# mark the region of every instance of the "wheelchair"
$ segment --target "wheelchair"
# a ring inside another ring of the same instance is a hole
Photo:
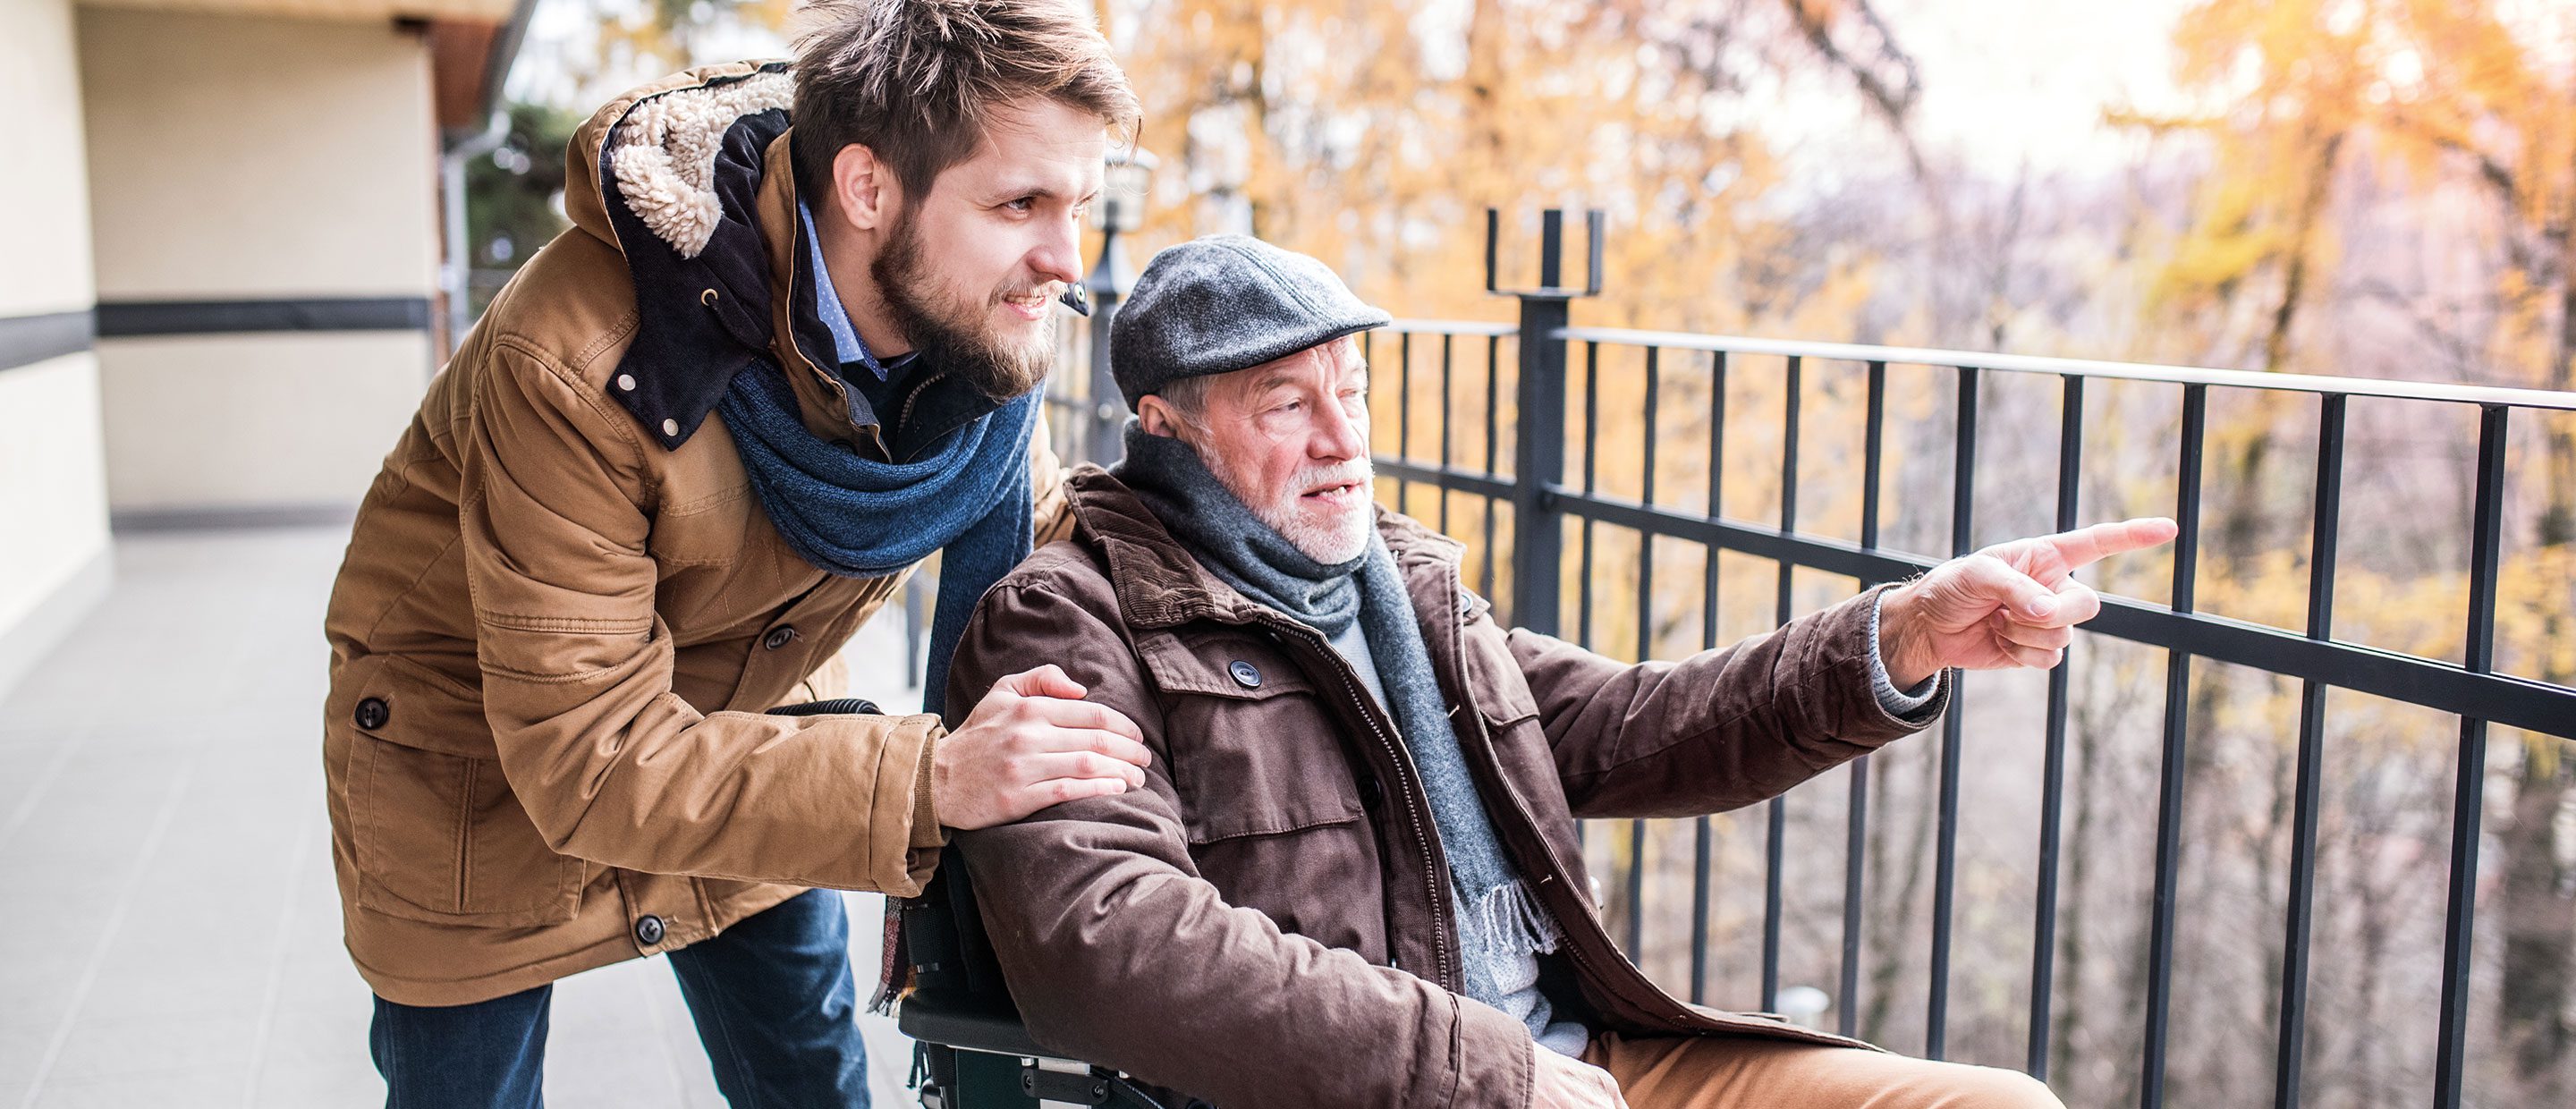
[[[1208,1103],[1144,1084],[1112,1070],[1055,1055],[1031,1039],[1010,995],[984,929],[964,860],[953,846],[943,849],[941,864],[920,897],[898,901],[899,938],[912,981],[896,1000],[898,1028],[916,1042],[912,1081],[925,1109],[1038,1109],[1042,1105],[1111,1106],[1123,1109],[1216,1109]],[[877,704],[858,697],[774,707],[771,715],[881,714]]]
[[[1039,1105],[1114,1106],[1124,1109],[1215,1109],[1209,1103],[1145,1084],[1112,1070],[1057,1056],[1031,1039],[1006,987],[982,923],[965,863],[954,847],[948,847],[931,883],[920,897],[901,902],[899,927],[913,985],[898,999],[897,1026],[917,1043],[913,1079],[924,1109],[1037,1109]]]

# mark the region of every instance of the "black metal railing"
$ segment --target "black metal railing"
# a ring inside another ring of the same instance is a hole
[[[2179,522],[2169,604],[2110,594],[2088,631],[2167,651],[2141,1104],[2163,1105],[2193,662],[2202,658],[2300,681],[2295,798],[2275,1067],[2276,1105],[2299,1100],[2326,689],[2344,687],[2460,717],[2435,1080],[2437,1106],[2460,1104],[2488,726],[2493,722],[2563,739],[2576,738],[2576,689],[2493,672],[2507,440],[2515,412],[2576,411],[2576,394],[1569,326],[1555,266],[1562,226],[1553,212],[1543,220],[1541,288],[1521,291],[1518,327],[1403,321],[1374,343],[1396,342],[1397,441],[1376,463],[1381,476],[1437,489],[1444,532],[1455,493],[1509,508],[1513,517],[1511,621],[1537,632],[1559,632],[1565,580],[1558,566],[1567,521],[1576,525],[1572,639],[1594,645],[1597,524],[1638,533],[1636,658],[1652,653],[1655,537],[1705,549],[1703,646],[1716,646],[1717,552],[1747,554],[1779,565],[1775,619],[1794,617],[1790,570],[1802,567],[1871,583],[1904,580],[1940,559],[1882,546],[1880,531],[1888,366],[1922,367],[1954,375],[1949,557],[1972,550],[1980,404],[1987,374],[2050,375],[2060,386],[2054,525],[2076,528],[2087,383],[2109,379],[2180,386],[2174,517]],[[2472,406],[2479,412],[2464,658],[2459,665],[2334,639],[2333,615],[2349,401],[2356,396]],[[2216,388],[2314,396],[2318,430],[2305,635],[2196,611],[2210,392]],[[1809,362],[1857,363],[1866,373],[1858,542],[1802,532],[1798,518],[1803,380]],[[1722,512],[1726,377],[1754,359],[1782,376],[1777,525],[1733,519]],[[2026,1068],[2047,1074],[2069,695],[2066,666],[2049,674]],[[1655,487],[1665,354],[1704,353],[1712,376],[1706,512],[1661,507]],[[1925,1053],[1945,1055],[1965,714],[1956,702],[1941,727]],[[1467,335],[1484,339],[1486,397],[1498,395],[1504,340],[1517,343],[1517,446],[1509,474],[1495,467],[1497,406],[1487,401],[1482,467],[1460,466],[1451,448],[1454,341]],[[1600,364],[1603,347],[1641,351],[1644,410],[1640,496],[1621,500],[1599,491]],[[1866,757],[1850,767],[1839,985],[1845,1000],[1857,996],[1869,770]],[[1760,1006],[1779,1008],[1785,797],[1767,803]],[[1410,414],[1415,340],[1437,339],[1443,408],[1438,462],[1417,456]],[[1707,993],[1710,822],[1700,817],[1695,826],[1689,992],[1695,1001]],[[1641,946],[1645,820],[1628,825],[1626,942]],[[1581,350],[1580,483],[1565,482],[1571,362]],[[1496,511],[1480,512],[1485,552],[1494,552]],[[1838,1005],[1839,1031],[1854,1034],[1857,1005]],[[1598,289],[1599,223],[1594,220],[1592,289]],[[1482,580],[1492,589],[1495,559],[1487,555]]]
[[[1658,539],[1702,552],[1700,646],[1719,646],[1720,555],[1749,557],[1775,566],[1774,624],[1796,617],[1793,572],[1809,570],[1869,584],[1903,580],[1975,547],[1980,413],[1997,375],[2056,382],[2054,526],[2079,527],[2088,388],[2132,381],[2179,388],[2172,515],[2180,524],[2166,603],[2110,592],[2086,632],[2166,652],[2143,1026],[2134,1091],[2140,1105],[2164,1105],[2196,660],[2299,681],[2294,797],[2273,1052],[2276,1106],[2300,1102],[2328,689],[2349,689],[2459,717],[2433,1089],[2436,1106],[2461,1105],[2488,732],[2491,723],[2576,740],[2576,689],[2495,671],[2497,602],[2508,438],[2517,414],[2576,412],[2576,393],[1571,326],[1569,302],[1600,290],[1602,221],[1589,218],[1587,283],[1562,285],[1563,218],[1549,211],[1540,223],[1538,287],[1504,291],[1495,281],[1498,217],[1489,214],[1486,289],[1518,300],[1517,324],[1407,320],[1365,337],[1381,424],[1376,466],[1401,508],[1471,542],[1472,579],[1515,625],[1595,647],[1601,527],[1636,534],[1634,658],[1655,653]],[[2349,404],[2356,398],[2468,407],[2477,413],[2466,614],[2458,663],[2334,638]],[[2303,633],[2198,610],[2211,392],[2314,398],[2316,436],[2307,600]],[[1882,534],[1891,366],[1950,377],[1947,549],[1928,553],[1892,547]],[[2025,1069],[2045,1079],[2050,1066],[2070,699],[2068,665],[2047,674]],[[1829,364],[1861,370],[1861,467],[1855,539],[1803,529],[1799,514],[1802,428],[1810,367]],[[1966,706],[1980,691],[1964,680],[1940,728],[1922,1052],[1948,1054]],[[1729,375],[1775,374],[1781,399],[1775,517],[1755,522],[1725,512]],[[1835,1027],[1858,1034],[1872,759],[1847,767]],[[1707,461],[1706,503],[1685,509],[1663,503],[1656,465],[1669,449],[1657,420],[1675,355],[1705,366],[1706,442],[1682,448]],[[1602,353],[1633,350],[1642,371],[1639,495],[1615,497],[1602,490]],[[1780,1008],[1788,809],[1806,789],[1765,804],[1758,1008]],[[1068,458],[1113,455],[1120,407],[1096,401],[1107,377],[1095,360],[1087,373],[1058,376],[1056,440]],[[1714,825],[1705,816],[1692,821],[1686,994],[1696,1003],[1710,997]],[[1643,950],[1649,821],[1624,822],[1623,941]],[[1438,374],[1437,443],[1417,443],[1416,372]],[[1481,410],[1456,420],[1460,376],[1482,373]]]

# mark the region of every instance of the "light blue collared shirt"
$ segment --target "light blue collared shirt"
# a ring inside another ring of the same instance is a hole
[[[809,262],[815,277],[818,316],[833,336],[836,360],[844,366],[855,362],[866,366],[881,382],[887,379],[892,368],[874,357],[858,334],[832,282],[808,206],[799,200],[799,214],[809,246]],[[891,361],[899,365],[910,359],[908,355]]]

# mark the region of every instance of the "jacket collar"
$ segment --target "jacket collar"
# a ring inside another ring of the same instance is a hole
[[[1077,537],[1100,551],[1126,624],[1140,630],[1164,629],[1197,620],[1252,624],[1271,612],[1204,568],[1126,485],[1098,465],[1086,464],[1076,469],[1067,484],[1069,502],[1077,521]],[[1447,604],[1448,589],[1463,556],[1464,546],[1382,506],[1376,507],[1376,527],[1391,551],[1416,612],[1435,612]]]
[[[998,407],[976,390],[921,366],[892,389],[855,390],[839,378],[832,334],[819,315],[811,242],[799,213],[791,166],[793,77],[788,61],[779,60],[704,67],[647,86],[606,105],[575,134],[566,208],[577,226],[618,248],[628,263],[639,323],[612,383],[611,394],[654,440],[675,451],[697,432],[740,369],[768,358],[785,370],[807,428],[820,438],[848,440],[892,461],[913,457],[942,436]]]

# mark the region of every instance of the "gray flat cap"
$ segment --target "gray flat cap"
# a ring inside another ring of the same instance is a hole
[[[1233,372],[1266,363],[1346,335],[1389,324],[1391,316],[1360,301],[1328,266],[1316,259],[1240,235],[1206,236],[1162,250],[1153,257],[1111,322],[1110,350],[1112,374],[1131,410],[1145,397],[1177,379]]]

